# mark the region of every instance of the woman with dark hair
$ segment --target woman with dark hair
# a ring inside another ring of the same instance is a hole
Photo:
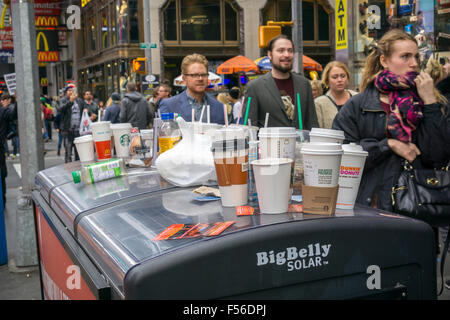
[[[450,159],[450,119],[448,106],[439,102],[434,87],[433,79],[425,72],[419,73],[419,53],[416,41],[412,36],[398,29],[393,29],[385,34],[380,40],[376,49],[367,58],[359,94],[351,98],[342,108],[335,118],[332,128],[345,131],[346,143],[353,142],[359,144],[369,153],[365,166],[356,202],[368,206],[374,206],[383,210],[392,211],[391,191],[401,170],[401,164],[404,159],[415,164],[432,168],[439,168],[446,165]]]

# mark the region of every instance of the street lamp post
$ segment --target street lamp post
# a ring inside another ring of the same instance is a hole
[[[17,101],[20,143],[22,189],[17,199],[16,228],[16,247],[15,262],[17,267],[23,267],[37,265],[37,254],[34,221],[31,194],[34,184],[35,175],[44,167],[41,111],[39,99],[40,93],[37,56],[35,23],[34,0],[11,0],[13,27]]]
[[[303,48],[302,15],[302,0],[292,0],[291,4],[293,25],[292,36],[293,34],[294,54],[294,72],[298,73],[303,74]]]

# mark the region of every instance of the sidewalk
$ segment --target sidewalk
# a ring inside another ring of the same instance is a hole
[[[16,223],[17,199],[20,192],[21,185],[20,168],[20,156],[13,159],[7,159],[7,165],[8,175],[6,181],[7,188],[6,199],[5,219],[7,236],[8,264],[0,266],[0,300],[41,300],[40,278],[37,266],[24,268],[17,268],[14,261],[15,253],[15,245],[16,241],[15,237]],[[44,158],[44,162],[45,168],[47,168],[64,163],[64,149],[62,146],[61,156],[57,156],[58,135],[54,130],[52,134],[53,141],[45,143],[45,149],[47,152]],[[10,141],[8,141],[10,153],[13,150]]]
[[[5,214],[7,237],[7,241],[9,261],[8,265],[0,266],[0,300],[40,300],[41,296],[39,271],[37,266],[29,268],[16,268],[14,263],[15,241],[15,217],[17,209],[17,197],[21,188],[20,171],[20,156],[14,160],[7,160],[8,177],[6,181],[7,187],[7,200]],[[47,168],[64,163],[64,147],[61,151],[61,156],[57,156],[57,141],[58,137],[55,131],[53,133],[53,141],[45,143],[45,148],[47,152],[45,156],[45,168]],[[450,278],[450,257],[448,255],[445,268],[445,278]],[[443,293],[437,300],[450,300],[450,291],[445,289]],[[439,290],[440,281],[439,261],[437,264],[437,282]]]

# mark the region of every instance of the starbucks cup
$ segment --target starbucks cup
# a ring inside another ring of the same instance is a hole
[[[212,149],[219,188],[222,204],[225,207],[230,207],[239,206],[247,204],[248,192],[248,154],[249,148],[247,139],[233,139],[231,140],[217,140],[212,143]]]
[[[338,143],[342,144],[345,138],[345,136],[344,132],[340,130],[336,130],[320,128],[312,128],[310,134],[309,133],[310,141],[311,142],[319,142],[334,143]]]
[[[362,147],[353,143],[342,145],[343,150],[343,154],[340,168],[339,185],[339,190],[336,207],[340,209],[353,209],[355,204],[364,167],[368,152],[364,151]]]
[[[335,143],[312,142],[303,145],[301,151],[303,156],[304,178],[305,186],[324,187],[335,187],[338,185],[339,177],[339,171],[343,152],[341,144]]]
[[[91,124],[91,129],[97,155],[98,160],[111,159],[111,138],[110,121],[101,121],[99,122],[95,122]]]
[[[87,163],[94,162],[95,159],[94,148],[93,138],[92,135],[83,135],[85,136],[78,137],[74,139],[74,143],[76,147],[80,160],[81,163]]]
[[[116,152],[116,156],[120,158],[129,158],[130,135],[132,125],[129,123],[119,123],[117,124],[111,124],[110,127],[112,134],[114,138],[114,145]]]
[[[293,160],[295,159],[295,145],[297,134],[295,128],[287,127],[270,127],[268,128],[260,128],[259,133],[260,149],[261,159],[268,158],[289,158]]]
[[[290,185],[291,169],[293,160],[289,158],[265,158],[263,159],[255,160],[251,163],[254,173],[259,205],[261,213],[274,214],[283,213],[287,212],[290,198]]]

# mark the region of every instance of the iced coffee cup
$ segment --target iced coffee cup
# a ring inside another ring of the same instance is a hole
[[[338,185],[340,164],[343,152],[341,144],[335,143],[310,142],[302,146],[301,151],[303,156],[304,178],[305,184],[306,186],[321,187],[335,187]]]
[[[312,128],[309,134],[310,142],[318,142],[333,143],[337,143],[342,144],[345,138],[345,135],[343,131],[339,130],[328,129],[320,128]]]
[[[295,128],[287,127],[271,127],[267,128],[260,128],[259,135],[261,159],[268,158],[289,158],[293,160],[295,159],[295,143],[297,135]]]
[[[221,196],[222,205],[225,207],[241,206],[247,204],[247,197],[248,187],[247,183],[248,175],[248,154],[249,148],[247,139],[242,139],[222,140],[217,140],[212,143],[212,149],[219,188]]]
[[[117,124],[110,124],[110,128],[112,132],[114,142],[114,146],[116,151],[116,156],[120,158],[129,158],[130,135],[132,125],[129,123],[119,123]]]
[[[259,205],[261,213],[274,214],[283,213],[287,212],[290,198],[290,187],[291,167],[294,160],[287,158],[265,158],[263,159],[255,160],[251,163],[254,173]]]
[[[342,145],[343,153],[340,169],[339,184],[339,190],[336,207],[340,209],[353,209],[355,204],[364,167],[368,152],[363,150],[362,146],[352,143]]]
[[[91,124],[91,129],[97,155],[97,159],[100,160],[111,159],[111,138],[110,121],[101,121],[99,122],[95,122]]]
[[[80,160],[80,162],[84,164],[86,163],[90,163],[95,161],[94,146],[93,139],[92,135],[83,135],[85,136],[78,137],[74,139],[74,143],[76,147]]]

